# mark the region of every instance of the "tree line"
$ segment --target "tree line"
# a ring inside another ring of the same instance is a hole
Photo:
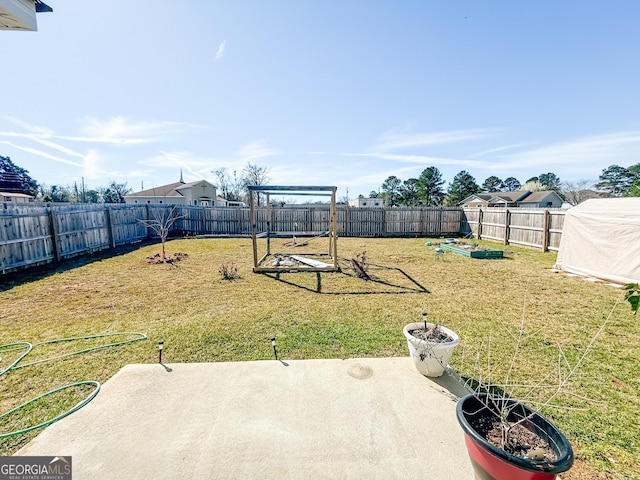
[[[526,180],[523,185],[516,177],[509,177],[503,180],[496,176],[489,176],[480,186],[470,173],[464,170],[455,175],[452,182],[445,188],[445,181],[437,167],[431,166],[424,169],[418,178],[401,179],[395,176],[389,176],[382,184],[379,192],[372,191],[369,196],[382,198],[386,206],[455,206],[470,196],[479,193],[492,193],[524,190],[533,191],[553,190],[569,203],[575,205],[586,199],[590,191],[593,196],[593,188],[615,197],[628,196],[640,196],[640,163],[627,168],[612,164],[603,170],[597,183],[585,180],[577,182],[562,182],[558,176],[551,172],[544,173]]]
[[[94,189],[85,188],[83,181],[80,185],[76,182],[71,185],[54,185],[40,184],[29,175],[28,171],[14,163],[11,159],[0,155],[0,192],[19,193],[29,195],[42,202],[87,203],[125,203],[125,196],[133,191],[126,182],[120,183],[111,180],[107,186]],[[230,174],[226,168],[218,168],[212,171],[217,180],[216,187],[219,195],[229,201],[246,201],[248,192],[247,185],[264,185],[269,181],[268,168],[249,163],[239,173],[235,170]]]
[[[50,185],[40,184],[29,175],[27,170],[14,164],[10,157],[0,156],[0,192],[19,193],[29,195],[42,202],[89,203],[125,203],[124,196],[132,191],[126,183],[118,183],[112,180],[107,186],[94,189],[85,188],[83,184],[79,185],[75,182],[72,186]]]

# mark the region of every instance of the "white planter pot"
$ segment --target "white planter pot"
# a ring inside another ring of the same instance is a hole
[[[409,331],[421,328],[424,328],[424,322],[417,322],[408,324],[404,327],[403,332],[406,337],[411,358],[417,370],[423,375],[431,377],[438,377],[442,375],[447,366],[455,348],[458,344],[460,340],[457,334],[448,328],[442,326],[438,327],[453,340],[441,343],[422,340],[410,334]],[[435,324],[427,323],[428,327]]]

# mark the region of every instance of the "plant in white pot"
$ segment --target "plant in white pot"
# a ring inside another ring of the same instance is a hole
[[[454,348],[459,344],[460,340],[457,334],[451,330],[447,328],[437,324],[427,322],[427,312],[422,312],[423,321],[411,323],[404,327],[403,332],[406,338],[410,354],[415,367],[421,374],[431,377],[438,377],[442,375],[448,364],[453,354]]]
[[[563,433],[541,413],[543,409],[550,408],[559,395],[567,389],[597,340],[604,331],[621,297],[612,308],[589,343],[572,364],[559,344],[551,348],[557,349],[557,364],[550,366],[549,372],[529,372],[524,381],[514,380],[516,367],[530,337],[525,334],[524,315],[519,331],[515,337],[513,353],[506,368],[506,375],[499,374],[492,358],[490,341],[482,361],[479,354],[473,367],[476,376],[464,383],[472,393],[460,399],[457,406],[457,417],[465,435],[465,442],[478,480],[550,480],[571,467],[574,459],[571,445]],[[498,383],[493,378],[503,378]]]

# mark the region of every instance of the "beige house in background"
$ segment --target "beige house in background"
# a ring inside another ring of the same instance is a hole
[[[540,191],[538,192],[533,192],[518,202],[518,207],[523,208],[561,208],[564,202],[562,198],[554,191]]]
[[[369,197],[365,198],[357,198],[349,200],[348,204],[350,207],[363,208],[383,208],[384,203],[382,198],[374,198]]]
[[[227,200],[217,196],[216,187],[204,179],[194,182],[186,183],[182,181],[145,190],[129,194],[125,196],[125,204],[159,204],[200,206],[223,207],[227,206]]]
[[[21,193],[9,192],[0,192],[0,202],[10,202],[18,204],[26,203],[30,203],[34,202],[34,197],[26,194]]]

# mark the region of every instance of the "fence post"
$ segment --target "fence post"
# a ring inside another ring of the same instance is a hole
[[[386,208],[385,210],[383,206],[382,211],[382,236],[385,237],[386,237],[387,227],[387,217]]]
[[[483,214],[483,210],[481,207],[479,210],[478,219],[477,238],[480,240],[482,236],[482,226]]]
[[[507,208],[505,212],[505,220],[504,241],[504,245],[508,245],[509,243],[510,224],[511,220],[511,213],[509,209]]]
[[[542,245],[542,249],[543,253],[548,251],[549,236],[549,218],[550,214],[549,210],[545,210],[544,212],[543,223],[543,232]]]
[[[107,207],[107,227],[110,245],[111,248],[115,248],[116,244],[115,235],[113,224],[112,209],[111,207]]]
[[[344,223],[344,236],[349,236],[350,232],[350,207],[348,204],[345,206]]]
[[[59,262],[61,260],[61,256],[59,240],[57,223],[55,211],[53,207],[49,207],[49,216],[50,226],[52,241],[53,252],[55,257],[55,260]]]

